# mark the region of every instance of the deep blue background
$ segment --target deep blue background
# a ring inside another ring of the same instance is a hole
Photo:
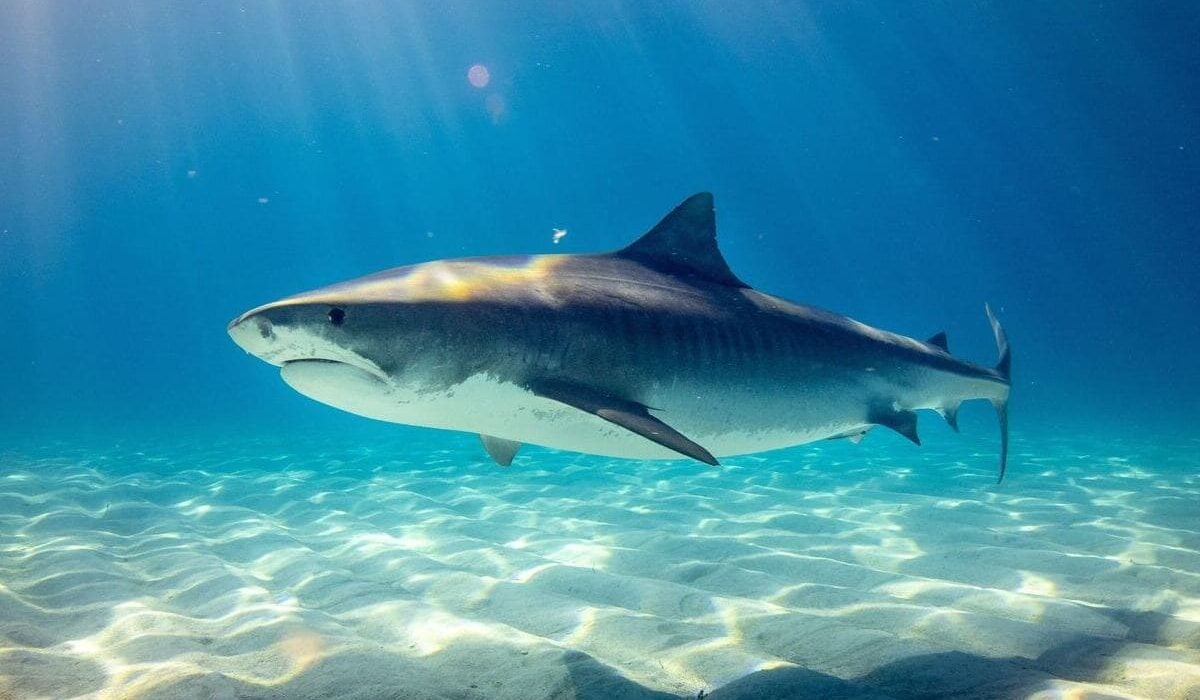
[[[82,430],[277,428],[327,421],[354,421],[289,392],[270,369],[234,348],[223,328],[237,312],[279,296],[398,264],[465,254],[601,251],[627,243],[685,196],[702,188],[716,192],[721,242],[735,272],[762,289],[917,337],[947,329],[954,352],[991,364],[995,351],[981,310],[985,300],[997,307],[1015,345],[1013,427],[1113,425],[1132,430],[1193,430],[1200,413],[1198,234],[1200,227],[1200,6],[1193,2],[677,3],[345,3],[51,2],[8,0],[0,12],[0,432],[55,435]],[[475,62],[489,66],[491,85],[477,90],[465,77]],[[555,226],[570,231],[560,245],[550,243]]]

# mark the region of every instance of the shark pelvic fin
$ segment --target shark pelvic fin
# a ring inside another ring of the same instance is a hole
[[[647,407],[640,403],[615,397],[597,389],[554,380],[535,380],[527,384],[527,388],[535,394],[567,405],[592,414],[683,455],[710,465],[720,464],[710,452],[649,413]]]
[[[498,465],[506,467],[511,465],[514,458],[521,446],[521,443],[491,436],[490,435],[480,434],[479,436],[484,447],[488,454]]]
[[[929,338],[926,342],[927,344],[935,346],[948,353],[949,353],[947,334],[943,331],[942,331]]]
[[[862,428],[858,428],[840,433],[826,438],[827,440],[846,439],[853,444],[860,444],[872,426],[867,426]]]
[[[891,429],[908,439],[918,446],[921,444],[917,431],[917,416],[915,411],[900,409],[889,406],[875,409],[869,414],[868,421]]]
[[[703,192],[693,195],[679,205],[648,232],[628,246],[614,254],[638,262],[645,266],[663,273],[684,277],[699,278],[725,285],[744,288],[748,286],[733,274],[718,247],[712,193]]]

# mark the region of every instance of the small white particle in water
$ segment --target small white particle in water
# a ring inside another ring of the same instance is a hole
[[[187,178],[191,179],[196,177],[198,173],[195,169],[190,169],[186,171]]]
[[[259,197],[257,200],[258,203],[262,205],[269,203],[269,198],[265,197]]]
[[[567,234],[567,230],[565,229],[553,228],[552,241],[554,244],[558,244]]]
[[[426,233],[426,237],[429,238],[433,238],[434,236],[434,232],[430,231],[427,231]]]

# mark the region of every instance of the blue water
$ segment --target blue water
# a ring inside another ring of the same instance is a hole
[[[427,453],[480,465],[474,438],[370,423],[305,400],[229,341],[224,327],[237,313],[277,297],[400,264],[464,255],[602,251],[625,245],[686,196],[705,189],[716,195],[720,245],[737,275],[761,289],[918,338],[947,330],[954,353],[990,365],[996,353],[982,310],[993,304],[1015,349],[1012,424],[1022,454],[1009,469],[1014,497],[1042,473],[1038,455],[1095,454],[1098,465],[1134,454],[1176,476],[1195,472],[1195,446],[1185,441],[1200,419],[1200,245],[1200,12],[1194,3],[764,3],[750,8],[719,3],[335,3],[0,2],[0,443],[22,456],[3,468],[18,474],[36,458],[123,472],[119,455],[151,453],[172,466],[209,442],[233,451],[263,459],[290,437],[320,431],[334,460],[358,450],[392,451],[418,471]],[[964,416],[965,443],[934,435],[937,454],[983,473],[995,450],[993,419],[979,408]],[[890,438],[875,450],[920,454]],[[471,84],[471,66],[486,67],[486,85]],[[829,460],[855,459],[844,446],[833,446]],[[322,454],[309,449],[306,464],[319,471]]]
[[[285,425],[328,414],[299,400],[229,343],[223,327],[238,312],[278,296],[398,264],[465,254],[604,250],[625,244],[694,190],[716,193],[721,245],[737,274],[761,288],[918,337],[947,329],[955,352],[990,363],[995,353],[981,312],[985,300],[998,307],[1015,348],[1014,422],[1188,427],[1197,417],[1200,365],[1191,357],[1200,337],[1196,234],[1200,208],[1200,94],[1194,88],[1200,15],[1190,3],[1028,6],[1004,2],[885,8],[874,3],[782,5],[735,13],[719,7],[539,3],[522,8],[461,3],[386,5],[9,2],[0,11],[0,313],[4,427],[17,433],[152,423]],[[492,80],[480,90],[466,80],[471,65],[487,65]],[[554,227],[570,233],[557,247],[550,242]]]

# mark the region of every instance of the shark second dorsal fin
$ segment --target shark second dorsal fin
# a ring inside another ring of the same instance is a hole
[[[679,205],[648,232],[625,248],[617,252],[617,256],[636,261],[660,272],[685,277],[698,278],[724,285],[743,288],[748,286],[733,274],[717,246],[714,207],[711,193],[704,192],[693,195]]]

